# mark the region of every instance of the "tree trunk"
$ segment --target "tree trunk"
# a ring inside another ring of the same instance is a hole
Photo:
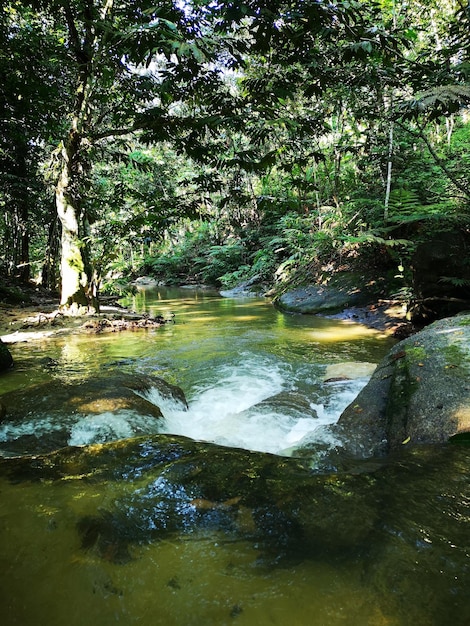
[[[91,9],[93,3],[89,3],[85,12],[84,33],[76,26],[72,3],[65,3],[64,8],[71,46],[77,60],[77,83],[73,113],[70,130],[62,148],[62,166],[56,189],[56,209],[62,226],[61,247],[61,292],[60,307],[66,314],[75,315],[98,312],[99,308],[97,294],[89,261],[82,197],[86,182],[87,164],[84,146],[90,143],[90,123],[91,113],[90,100],[93,89],[94,77],[94,55],[98,44],[95,38],[93,20]],[[112,0],[106,0],[103,16],[112,6]]]
[[[384,224],[387,225],[389,214],[389,207],[391,190],[392,182],[392,175],[394,140],[394,126],[393,121],[391,119],[389,129],[389,144],[388,149],[387,170],[386,185],[384,205]]]
[[[11,147],[11,157],[9,166],[11,182],[9,188],[10,201],[6,206],[5,223],[7,227],[7,233],[4,244],[4,255],[9,267],[9,273],[26,283],[30,278],[29,233],[29,206],[31,201],[29,196],[28,188],[27,146],[23,139],[18,139]]]
[[[15,147],[15,164],[13,168],[13,174],[15,177],[15,221],[17,226],[15,246],[16,254],[15,262],[16,266],[17,274],[21,281],[26,282],[30,280],[29,234],[29,210],[28,183],[28,171],[26,158],[27,152],[27,146],[23,141],[19,141]]]
[[[77,187],[82,168],[80,162],[79,148],[81,136],[72,130],[67,143],[62,152],[63,161],[61,174],[56,189],[56,203],[57,213],[62,225],[61,276],[61,291],[60,308],[69,315],[77,315],[98,312],[99,308],[96,290],[92,280],[92,274],[87,255],[87,245],[83,238],[82,212]]]

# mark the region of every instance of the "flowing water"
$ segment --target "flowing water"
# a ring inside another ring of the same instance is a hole
[[[350,472],[323,476],[312,459],[299,457],[305,444],[334,445],[324,431],[367,381],[359,364],[379,362],[393,341],[363,326],[330,319],[282,314],[262,299],[228,300],[201,290],[143,289],[131,302],[136,310],[164,316],[171,321],[160,329],[122,333],[59,336],[39,342],[10,346],[17,366],[0,380],[1,394],[24,390],[34,399],[20,421],[0,423],[0,442],[5,458],[0,465],[0,604],[1,624],[41,625],[136,624],[165,626],[214,625],[438,625],[470,623],[469,583],[469,450],[457,445],[413,449],[396,458],[350,463]],[[134,410],[69,411],[63,415],[48,407],[48,394],[90,381],[110,381],[115,374],[157,376],[184,389],[189,409],[174,397],[164,397],[155,387],[140,394],[163,410],[161,420]],[[77,453],[64,451],[44,457],[12,458],[19,443],[60,433],[66,446],[86,446]],[[330,365],[354,361],[355,379],[324,383]]]

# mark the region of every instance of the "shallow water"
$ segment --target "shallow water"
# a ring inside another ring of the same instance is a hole
[[[186,435],[193,438],[279,454],[288,454],[316,431],[320,437],[321,427],[334,421],[367,381],[367,377],[326,385],[321,381],[328,364],[345,361],[378,362],[392,343],[391,339],[361,325],[315,317],[286,315],[274,309],[267,301],[256,299],[232,300],[204,291],[161,288],[142,291],[130,304],[138,311],[174,320],[156,331],[138,331],[130,333],[58,337],[35,344],[11,346],[17,368],[1,381],[7,391],[49,381],[62,383],[81,382],[87,378],[114,372],[126,372],[156,375],[182,388],[189,402],[189,415],[178,404],[166,403],[164,408],[165,422],[157,431]],[[73,415],[64,415],[62,420],[70,430],[69,445],[79,445],[156,432],[154,421],[131,413],[115,416],[105,413],[79,419]],[[12,438],[60,428],[57,418],[46,413],[22,420],[20,424],[0,425],[0,443]],[[306,401],[300,408],[259,404],[281,393],[296,393]]]
[[[260,300],[227,300],[202,292],[160,289],[142,292],[134,302],[134,308],[173,317],[175,322],[155,331],[87,336],[73,335],[34,344],[11,346],[17,368],[1,378],[2,393],[52,381],[60,385],[119,371],[157,375],[183,388],[190,408],[186,413],[173,400],[163,406],[164,422],[157,430],[230,446],[233,456],[233,490],[222,497],[207,474],[232,460],[211,461],[212,448],[202,446],[180,462],[169,455],[158,470],[151,458],[151,440],[145,440],[138,452],[125,443],[109,452],[109,472],[101,470],[107,445],[84,448],[86,463],[72,457],[64,462],[57,455],[25,461],[26,469],[13,459],[0,461],[0,600],[2,624],[29,626],[140,624],[145,626],[260,625],[442,626],[470,624],[469,584],[470,454],[467,446],[418,447],[392,459],[351,464],[351,474],[310,478],[309,469],[290,458],[275,471],[253,452],[253,467],[234,447],[288,454],[307,437],[311,439],[322,425],[333,421],[366,380],[323,384],[326,365],[346,361],[377,362],[392,344],[391,340],[359,325],[313,317],[284,315]],[[135,425],[140,416],[102,414],[70,422],[70,444],[87,444],[154,432],[154,423]],[[281,523],[270,518],[274,511],[289,511],[288,494],[275,486],[283,473],[304,488],[293,501],[291,514]],[[320,515],[319,528],[325,527],[324,550],[321,533],[314,544],[301,524],[298,529],[292,521],[308,519]],[[79,532],[85,519],[108,520],[99,535]],[[244,473],[258,495],[245,503],[238,484]],[[179,523],[163,532],[155,527],[167,510]],[[318,481],[327,497],[318,498],[309,481]],[[23,421],[33,433],[39,426],[33,414]],[[288,406],[271,401],[280,393],[290,394]],[[365,539],[347,541],[363,523]],[[333,549],[329,542],[337,535],[347,548]],[[53,427],[50,416],[45,415],[43,428]],[[227,524],[227,514],[234,515],[235,526]],[[106,528],[113,539],[103,541]],[[207,485],[198,492],[202,477]]]

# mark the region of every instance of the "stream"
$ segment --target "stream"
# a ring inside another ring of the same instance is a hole
[[[44,340],[10,346],[16,367],[0,379],[0,398],[17,397],[21,419],[0,420],[0,603],[2,625],[38,626],[136,624],[147,626],[267,625],[430,626],[470,624],[469,484],[470,450],[466,445],[426,446],[407,449],[395,458],[358,460],[335,457],[336,445],[327,430],[368,381],[372,369],[394,344],[394,339],[360,324],[318,317],[282,314],[263,299],[229,299],[202,289],[144,288],[124,304],[170,321],[159,329],[117,333],[60,335]],[[183,390],[187,403],[157,386],[131,392],[111,410],[95,391],[155,376]],[[161,416],[151,410],[158,405]]]

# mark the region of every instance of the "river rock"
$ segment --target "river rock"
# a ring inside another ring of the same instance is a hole
[[[187,405],[182,390],[157,377],[125,374],[113,374],[72,384],[57,383],[53,381],[24,390],[20,389],[3,395],[1,401],[3,415],[0,426],[0,452],[13,455],[45,453],[72,444],[83,444],[108,441],[156,432],[163,417],[158,404],[159,398],[176,400],[184,409]]]
[[[233,288],[219,291],[222,297],[233,298],[237,298],[258,297],[263,294],[266,290],[265,286],[260,282],[262,277],[256,275],[234,287]]]
[[[377,367],[371,379],[352,404],[348,406],[332,429],[351,453],[363,457],[392,451],[415,444],[447,442],[451,436],[470,432],[470,315],[461,315],[437,321],[420,332],[398,343],[387,355]]]
[[[367,378],[371,376],[376,368],[376,364],[365,362],[344,362],[342,363],[331,364],[327,366],[325,373],[323,377],[323,381],[326,382],[337,380],[354,380],[360,378]]]
[[[78,449],[68,448],[44,457],[0,460],[0,473],[16,481],[50,480],[55,481],[82,480],[92,475],[94,483],[113,481],[113,499],[99,507],[97,514],[81,517],[77,527],[83,548],[110,560],[122,562],[131,558],[133,545],[162,540],[175,534],[212,530],[222,531],[229,540],[238,539],[255,542],[260,550],[277,560],[287,555],[291,558],[342,557],[367,545],[368,537],[373,533],[377,514],[374,478],[366,475],[318,475],[311,472],[309,462],[195,441],[179,436],[155,435]]]
[[[354,272],[335,275],[328,283],[299,287],[288,291],[274,300],[274,304],[283,311],[307,314],[318,314],[338,312],[351,307],[369,304],[375,301],[384,294],[384,283],[382,279],[368,277]]]
[[[13,359],[6,345],[5,345],[0,338],[0,372],[4,371],[12,367],[13,363]]]
[[[292,391],[283,391],[275,395],[263,400],[250,409],[261,412],[283,413],[286,412],[290,415],[298,415],[298,417],[311,417],[318,418],[317,414],[315,410],[311,405],[310,401],[300,392]]]
[[[148,276],[141,276],[137,278],[130,284],[132,284],[139,287],[156,287],[160,285],[159,281],[152,277]]]

